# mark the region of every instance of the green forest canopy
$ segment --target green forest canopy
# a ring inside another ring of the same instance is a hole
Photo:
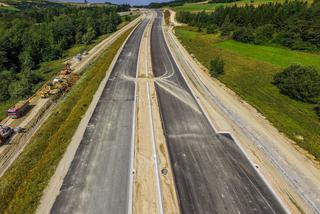
[[[235,40],[243,42],[259,44],[274,43],[293,49],[299,50],[320,51],[320,1],[316,0],[311,4],[300,1],[292,1],[283,3],[272,3],[260,5],[258,7],[250,6],[239,7],[235,6],[231,7],[220,7],[211,13],[202,12],[198,13],[194,13],[183,11],[177,13],[177,17],[178,21],[201,28],[207,28],[210,32],[214,32],[213,29],[218,28],[223,36],[232,36]]]
[[[0,13],[0,103],[12,98],[17,99],[27,97],[33,93],[36,85],[43,80],[33,70],[37,68],[40,63],[61,58],[64,51],[76,44],[89,43],[100,35],[116,31],[117,26],[121,21],[120,17],[117,13],[117,7],[79,7],[63,6],[65,7],[51,8],[31,9],[10,13]]]

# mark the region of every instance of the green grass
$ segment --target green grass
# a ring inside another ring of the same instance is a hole
[[[0,179],[0,213],[34,213],[38,205],[43,192],[55,170],[79,124],[82,117],[85,113],[100,83],[105,76],[107,70],[118,50],[132,29],[130,29],[118,39],[97,59],[95,63],[87,69],[76,84],[63,100],[59,103],[50,116],[35,134],[20,156],[16,159],[12,165]]]
[[[4,11],[12,11],[17,12],[15,11],[20,11],[20,10],[12,6],[0,6],[0,12],[1,10]]]
[[[313,65],[320,68],[320,59],[319,55],[291,51],[279,48],[241,44],[231,41],[221,42],[220,38],[216,36],[194,31],[192,27],[182,27],[176,29],[176,34],[188,50],[197,57],[202,64],[208,67],[211,61],[214,57],[221,56],[225,62],[225,74],[217,78],[235,92],[259,111],[276,127],[285,134],[311,153],[318,159],[320,159],[320,121],[314,110],[315,105],[303,103],[292,99],[280,93],[277,87],[272,84],[274,74],[282,70],[283,66],[299,62],[305,65]],[[299,140],[299,136],[303,136],[304,140]]]
[[[185,4],[181,6],[174,7],[172,8],[176,11],[188,11],[192,12],[207,11],[207,12],[214,11],[217,7],[224,6],[235,6],[233,5],[243,6],[247,4],[257,6],[261,4],[272,2],[279,2],[281,3],[286,1],[284,0],[254,0],[254,2],[253,3],[249,2],[252,0],[242,0],[244,1],[240,1],[229,3],[205,3],[207,2],[199,3],[185,3]],[[312,2],[312,0],[307,0],[308,2]]]
[[[267,46],[263,46],[243,43],[232,40],[228,40],[223,42],[214,44],[214,46],[220,48],[229,50],[240,55],[252,58],[269,63],[282,67],[287,67],[293,63],[300,64],[306,66],[311,66],[320,67],[320,54],[305,53],[300,51],[293,51],[288,49],[276,47]]]

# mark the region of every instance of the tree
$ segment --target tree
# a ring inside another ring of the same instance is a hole
[[[32,89],[31,85],[28,81],[27,79],[21,79],[21,80],[13,82],[9,85],[9,92],[11,97],[15,99],[19,99],[27,97],[31,95],[32,93]]]
[[[215,24],[211,24],[213,25],[209,25],[207,28],[207,34],[213,34],[217,32],[218,28],[219,27]]]
[[[216,77],[224,73],[224,62],[222,58],[220,57],[216,57],[215,59],[211,60],[210,65],[210,74],[212,77]]]
[[[274,77],[274,84],[279,88],[282,93],[287,95],[293,98],[304,102],[317,103],[320,99],[320,71],[312,67],[306,67],[299,65],[292,65],[282,71],[283,72],[277,73]]]
[[[0,102],[2,102],[7,100],[11,97],[10,96],[8,88],[8,83],[6,79],[4,79],[1,75],[0,78]]]
[[[316,113],[319,117],[320,119],[320,105],[316,106],[315,109]]]
[[[82,43],[87,44],[88,44],[96,37],[96,33],[92,27],[89,27],[88,31],[83,35],[82,39]]]
[[[27,70],[35,68],[35,64],[34,60],[31,55],[32,53],[32,52],[31,48],[28,48],[19,55],[19,59],[21,63],[22,70]]]
[[[227,15],[221,27],[221,35],[224,36],[230,35],[230,33],[234,30],[234,26],[230,21],[229,15]]]
[[[6,54],[6,52],[5,51],[1,51],[0,49],[0,71],[6,68],[6,65],[5,65],[8,61]]]
[[[254,43],[257,44],[261,44],[266,43],[271,40],[272,40],[273,36],[275,29],[274,31],[274,26],[271,24],[267,24],[262,26],[261,26],[256,29],[255,32],[256,36],[255,34]]]
[[[237,41],[239,41],[245,43],[249,43],[253,41],[254,37],[253,33],[251,29],[252,28],[244,27],[240,27],[236,29],[233,33],[233,39]]]

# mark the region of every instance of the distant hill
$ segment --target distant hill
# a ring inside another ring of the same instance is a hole
[[[30,9],[39,8],[60,8],[65,7],[63,4],[55,2],[40,0],[0,0],[0,4],[1,3],[8,5],[12,8],[15,8],[14,12],[15,11]]]

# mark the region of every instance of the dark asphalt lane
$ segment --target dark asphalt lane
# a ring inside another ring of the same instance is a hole
[[[147,24],[147,20],[144,20],[136,29],[126,43],[114,67],[87,127],[83,138],[80,144],[70,168],[64,180],[59,194],[51,210],[52,214],[63,213],[97,213],[123,214],[128,212],[129,188],[131,157],[132,140],[133,131],[133,113],[135,90],[135,83],[129,78],[135,78],[136,74],[137,62],[140,44],[144,30]]]
[[[161,27],[162,15],[158,11],[158,16],[152,29],[151,38],[151,49],[153,70],[156,78],[156,88],[161,116],[171,160],[179,202],[182,213],[198,214],[205,213],[264,213],[268,214],[273,213],[286,213],[273,195],[270,190],[232,139],[222,135],[216,134],[191,93],[178,68],[171,55],[164,38]]]

